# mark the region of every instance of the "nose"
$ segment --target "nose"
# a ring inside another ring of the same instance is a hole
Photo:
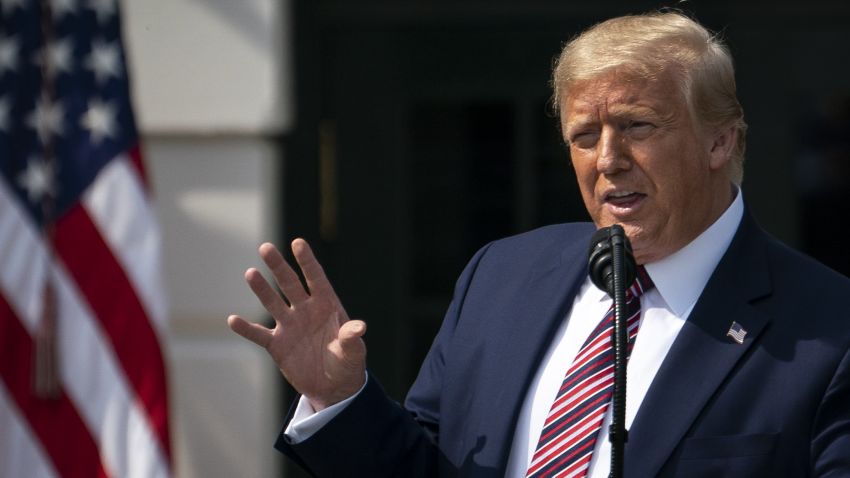
[[[602,174],[611,175],[629,169],[631,164],[628,158],[627,150],[623,136],[614,128],[606,127],[602,129],[597,148],[597,171]]]

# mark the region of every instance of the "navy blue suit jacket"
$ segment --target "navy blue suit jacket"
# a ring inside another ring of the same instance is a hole
[[[659,370],[633,422],[625,452],[625,477],[760,477],[850,476],[850,315],[845,304],[850,297],[850,281],[770,237],[747,214]],[[350,406],[310,439],[291,446],[281,434],[275,446],[319,477],[440,476],[503,477],[519,411],[531,380],[587,273],[586,252],[593,226],[585,223],[551,226],[489,244],[475,255],[458,281],[453,302],[403,407],[388,399],[374,377]],[[725,336],[734,320],[748,331],[742,346]]]

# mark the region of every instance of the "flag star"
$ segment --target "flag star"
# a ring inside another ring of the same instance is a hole
[[[6,70],[14,71],[17,69],[17,65],[19,46],[18,41],[13,37],[0,36],[0,76],[1,78]]]
[[[53,134],[62,136],[64,130],[62,121],[64,114],[64,109],[61,102],[51,103],[46,97],[42,97],[37,103],[35,108],[26,120],[28,125],[36,131],[43,145],[51,138]]]
[[[61,20],[65,14],[72,14],[76,12],[77,5],[76,4],[76,0],[50,0],[51,6],[51,13],[55,16],[57,20]]]
[[[95,12],[99,23],[103,24],[109,20],[111,16],[115,15],[116,11],[116,7],[115,0],[88,0],[88,8]]]
[[[72,56],[73,48],[70,37],[66,37],[57,41],[52,42],[45,47],[40,53],[36,53],[34,60],[35,65],[43,66],[43,60],[46,55],[47,61],[47,65],[48,74],[52,75],[56,73],[70,73],[72,68]]]
[[[47,194],[53,195],[54,191],[54,174],[53,167],[48,161],[34,157],[29,158],[26,169],[18,177],[18,183],[27,193],[29,200],[34,203],[41,200]]]
[[[9,115],[11,106],[8,96],[0,97],[0,131],[9,133]]]
[[[121,72],[120,65],[119,51],[117,42],[108,44],[100,40],[95,40],[92,45],[91,54],[85,59],[85,65],[88,69],[92,70],[98,83],[103,83],[111,77],[119,77]]]
[[[105,103],[96,98],[89,101],[89,108],[83,115],[81,119],[81,125],[90,131],[91,135],[91,142],[97,145],[106,137],[114,138],[117,131],[116,112],[115,104]]]
[[[15,7],[19,7],[23,10],[25,8],[24,3],[25,0],[0,0],[0,5],[2,5],[2,10],[3,14],[10,14]]]

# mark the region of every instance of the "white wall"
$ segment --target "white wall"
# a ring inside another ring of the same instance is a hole
[[[128,43],[137,114],[142,130],[148,134],[194,133],[198,134],[233,133],[252,135],[280,131],[290,126],[293,120],[289,69],[291,53],[286,35],[289,9],[287,0],[124,0],[125,35]]]
[[[259,263],[255,248],[265,240],[278,240],[283,154],[270,136],[285,131],[292,123],[288,30],[289,2],[277,0],[123,0],[122,7],[135,109],[163,232],[165,273],[170,305],[170,326],[165,345],[170,376],[175,475],[182,478],[227,476],[260,477],[277,476],[282,458],[271,448],[283,413],[279,393],[281,377],[264,352],[231,333],[224,322],[229,313],[237,312],[248,318],[261,319],[265,314],[242,280],[243,270]]]

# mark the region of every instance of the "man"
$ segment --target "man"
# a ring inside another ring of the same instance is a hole
[[[606,477],[609,470],[610,366],[586,359],[593,353],[607,361],[610,298],[591,284],[587,273],[587,245],[594,228],[620,223],[630,238],[643,279],[632,288],[629,301],[635,306],[626,411],[625,475],[632,477],[850,476],[850,323],[840,304],[850,293],[850,281],[768,237],[756,224],[744,206],[740,189],[746,124],[736,97],[731,57],[721,43],[701,26],[676,12],[616,18],[591,28],[565,46],[554,71],[553,84],[563,132],[585,204],[595,224],[560,224],[491,243],[478,252],[461,275],[441,329],[402,408],[389,400],[365,367],[364,322],[349,319],[304,240],[295,240],[291,247],[307,281],[308,293],[272,244],[261,245],[260,254],[273,273],[285,300],[253,269],[247,270],[246,281],[278,323],[271,330],[232,315],[227,321],[234,331],[267,349],[287,379],[302,396],[276,446],[318,476],[472,476],[476,477],[575,476]]]

